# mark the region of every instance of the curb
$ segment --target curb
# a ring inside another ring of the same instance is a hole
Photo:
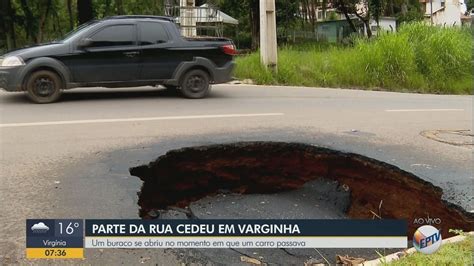
[[[416,252],[416,248],[410,248],[405,250],[388,255],[387,256],[362,263],[361,265],[368,266],[377,266],[382,264],[382,262],[387,263],[398,260],[408,255]],[[446,239],[442,240],[442,245],[451,243],[455,243],[463,241],[466,237],[467,236],[474,236],[474,231],[469,232],[465,234],[467,235],[460,235],[456,236]]]

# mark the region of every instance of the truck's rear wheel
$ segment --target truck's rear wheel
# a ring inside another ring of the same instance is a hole
[[[45,70],[40,70],[32,73],[28,78],[26,82],[26,89],[27,95],[29,99],[36,103],[49,103],[57,101],[61,94],[61,90],[63,85],[60,77],[55,73],[51,71]]]
[[[181,82],[181,91],[184,97],[189,98],[196,99],[203,98],[207,96],[210,90],[210,86],[209,81],[210,79],[208,73],[202,70],[198,69],[194,69],[186,73],[183,78]]]

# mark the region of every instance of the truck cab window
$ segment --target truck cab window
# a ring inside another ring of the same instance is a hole
[[[152,45],[166,42],[170,39],[165,29],[161,23],[151,22],[143,22],[141,23],[140,24],[140,45],[144,46],[147,45]]]
[[[92,41],[91,47],[107,47],[122,46],[133,45],[135,42],[134,25],[117,25],[115,26],[110,26],[103,29],[96,33],[91,37]]]

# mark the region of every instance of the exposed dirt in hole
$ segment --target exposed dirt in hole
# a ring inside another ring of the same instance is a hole
[[[388,164],[356,154],[346,153],[304,144],[269,142],[248,142],[239,143],[185,148],[169,152],[148,165],[131,168],[130,173],[144,181],[139,197],[140,217],[147,219],[149,210],[166,209],[172,206],[183,207],[206,196],[214,195],[223,190],[245,194],[260,193],[273,193],[301,188],[306,182],[323,177],[336,180],[343,186],[348,186],[351,192],[351,203],[346,214],[352,218],[374,218],[374,213],[384,218],[408,219],[410,236],[418,226],[412,223],[415,218],[424,217],[439,218],[443,221],[439,226],[446,237],[449,229],[461,229],[471,231],[474,219],[472,214],[455,205],[441,199],[442,190],[410,173]]]

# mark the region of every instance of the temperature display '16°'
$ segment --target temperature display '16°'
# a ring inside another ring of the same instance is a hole
[[[79,229],[80,225],[79,222],[69,222],[66,224],[65,224],[62,222],[58,222],[59,228],[59,234],[61,235],[65,234],[69,235],[73,235],[76,230]]]

